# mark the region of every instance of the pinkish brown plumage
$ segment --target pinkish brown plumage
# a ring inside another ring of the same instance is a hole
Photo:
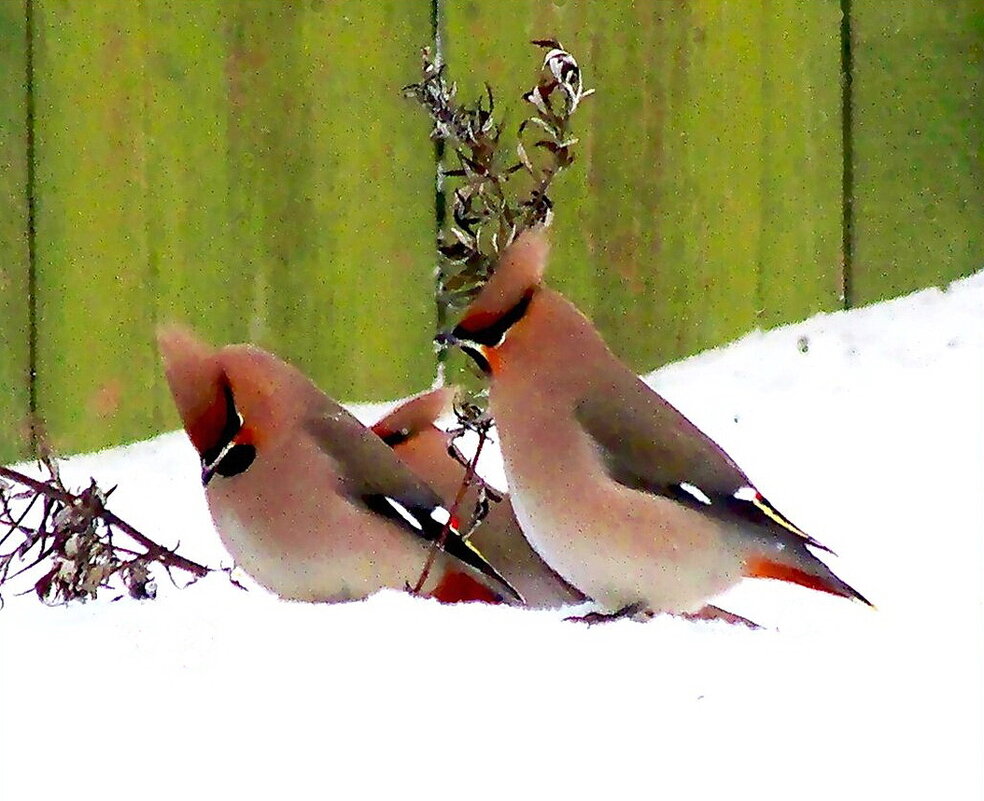
[[[846,597],[865,600],[808,550],[823,547],[788,521],[762,497],[731,457],[614,357],[588,319],[561,295],[541,284],[548,249],[545,230],[525,231],[503,254],[493,279],[471,305],[449,339],[460,344],[491,375],[490,408],[497,426],[514,508],[527,539],[554,570],[608,611],[697,612],[712,597],[749,576],[778,578]]]
[[[216,350],[202,343],[187,331],[173,326],[159,331],[158,339],[168,382],[186,430],[202,459],[206,497],[219,537],[238,565],[261,584],[284,598],[308,601],[341,601],[364,598],[380,588],[404,589],[417,581],[437,532],[443,527],[437,511],[441,500],[376,437],[296,369],[271,354],[251,345],[231,345]],[[510,594],[510,589],[477,552],[452,533],[423,591],[442,599],[442,588],[453,588],[454,600],[490,600]]]
[[[454,388],[443,387],[412,398],[399,406],[373,426],[373,430],[393,447],[395,453],[419,476],[426,480],[449,508],[464,480],[465,468],[449,454],[453,436],[434,425],[437,419],[451,410],[454,394]],[[584,602],[584,596],[555,573],[536,553],[525,539],[506,496],[500,502],[492,504],[488,515],[472,535],[471,541],[524,597],[528,606],[535,608],[552,608]],[[473,487],[463,496],[461,508],[466,514],[475,508],[479,488]]]

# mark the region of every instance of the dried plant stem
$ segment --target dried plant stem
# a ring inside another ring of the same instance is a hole
[[[506,146],[503,127],[495,118],[495,101],[491,87],[487,86],[485,96],[470,104],[456,102],[457,86],[448,79],[446,66],[427,49],[423,50],[421,82],[405,87],[405,95],[413,99],[426,111],[433,124],[431,138],[446,146],[448,159],[457,163],[456,169],[440,169],[439,186],[448,201],[447,215],[439,223],[436,303],[438,331],[466,307],[494,270],[500,251],[525,229],[550,222],[552,202],[548,194],[557,176],[572,164],[577,143],[570,120],[582,102],[594,92],[584,88],[580,69],[574,57],[553,40],[536,40],[532,43],[546,50],[534,87],[523,95],[529,114],[518,128],[514,145]]]
[[[107,509],[102,509],[96,516],[129,536],[148,551],[141,556],[160,561],[166,567],[177,568],[188,572],[197,577],[203,577],[209,573],[210,569],[192,560],[188,559],[157,543]],[[0,466],[0,477],[29,488],[38,495],[57,501],[67,506],[71,506],[79,499],[75,495],[6,467]],[[26,516],[26,510],[20,521]]]
[[[477,479],[477,465],[488,436],[487,426],[478,431],[479,439],[475,453],[469,462],[463,479],[449,511],[449,519],[445,524],[438,539],[432,544],[420,576],[410,592],[415,595],[419,595],[430,574],[437,556],[438,551],[443,550],[453,522],[457,520],[458,511],[467,492]]]

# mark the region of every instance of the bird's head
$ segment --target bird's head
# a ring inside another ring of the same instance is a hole
[[[498,351],[515,325],[524,318],[531,302],[540,288],[549,250],[549,244],[545,228],[539,227],[523,232],[502,251],[494,273],[466,310],[461,320],[453,330],[439,334],[436,340],[440,345],[458,347],[471,357],[486,374],[495,374],[498,361]]]
[[[202,483],[207,486],[215,477],[232,477],[246,472],[256,459],[257,449],[273,443],[299,414],[299,400],[308,396],[310,383],[296,370],[268,352],[251,345],[232,345],[217,349],[207,345],[186,329],[174,325],[158,330],[158,342],[167,379],[184,427],[202,462]]]
[[[416,396],[398,406],[372,426],[372,431],[391,447],[397,448],[413,440],[422,434],[436,429],[436,420],[452,413],[456,390],[454,386],[438,388]]]

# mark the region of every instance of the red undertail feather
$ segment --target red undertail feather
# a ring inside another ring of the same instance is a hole
[[[430,595],[442,603],[452,603],[477,601],[496,604],[502,601],[501,596],[464,572],[447,571],[440,582]]]
[[[824,578],[791,566],[760,557],[749,561],[746,568],[746,577],[776,579],[846,598],[852,598],[856,597],[860,600],[864,600],[859,594],[851,592],[849,587],[843,583],[839,586]]]

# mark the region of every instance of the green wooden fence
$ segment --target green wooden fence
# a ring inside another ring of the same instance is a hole
[[[264,2],[245,0],[0,0],[0,460],[27,453],[29,421],[37,418],[54,446],[66,452],[132,440],[177,424],[155,355],[152,332],[160,321],[184,320],[215,342],[254,340],[289,358],[340,399],[389,398],[421,388],[432,379],[433,152],[423,117],[398,91],[418,76],[418,49],[434,37],[431,0]],[[514,122],[540,54],[528,40],[556,36],[578,56],[596,93],[579,112],[579,159],[560,187],[552,280],[593,316],[616,349],[640,371],[761,328],[942,283],[984,267],[984,6],[977,0],[816,0],[648,0],[441,0],[438,13],[445,55],[467,98],[488,79]]]

